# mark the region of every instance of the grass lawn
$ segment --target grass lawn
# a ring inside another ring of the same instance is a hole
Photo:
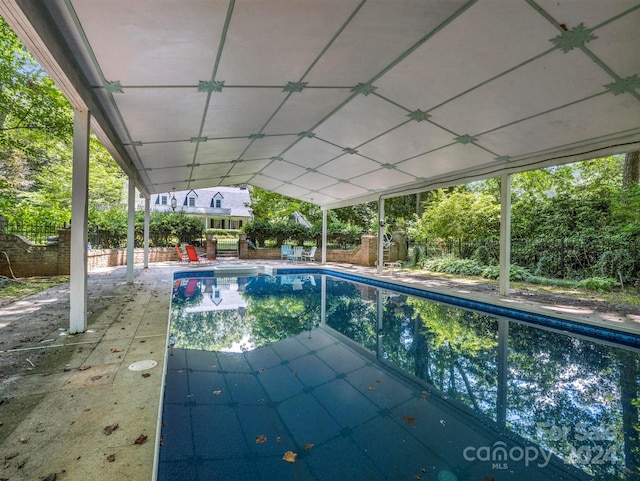
[[[69,281],[69,276],[57,276],[55,277],[40,277],[12,279],[5,277],[0,277],[0,306],[2,306],[21,299],[27,296],[40,292],[49,288]]]

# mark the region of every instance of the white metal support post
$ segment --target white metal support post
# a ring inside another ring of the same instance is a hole
[[[127,246],[127,253],[126,257],[127,261],[127,284],[133,284],[134,270],[134,255],[135,233],[135,187],[134,180],[129,176],[128,185],[128,223]]]
[[[87,260],[88,198],[89,170],[89,152],[90,114],[88,110],[74,109],[73,149],[72,186],[72,212],[70,258],[70,323],[69,332],[73,334],[86,331],[87,326],[87,277],[88,273]]]
[[[509,296],[510,270],[511,226],[511,174],[504,174],[501,176],[500,197],[501,203],[500,238],[500,264],[499,287],[499,294],[502,296]]]
[[[321,260],[321,264],[326,264],[327,252],[327,210],[323,208],[322,211],[322,241]]]
[[[378,209],[379,213],[378,218],[378,242],[377,269],[377,273],[382,273],[384,265],[384,242],[385,226],[384,199],[380,197],[378,204]]]
[[[150,210],[150,196],[145,198],[144,223],[144,269],[148,268],[149,262],[149,240]]]

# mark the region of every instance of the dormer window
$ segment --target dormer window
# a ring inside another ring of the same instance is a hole
[[[165,206],[168,205],[168,196],[166,195],[163,195],[159,196],[159,202],[160,204]]]
[[[218,193],[214,195],[211,201],[211,207],[218,208],[222,208],[222,205],[223,197],[218,191]]]
[[[196,200],[198,196],[197,195],[195,191],[191,190],[192,191],[189,191],[185,197],[183,204],[185,206],[191,207],[195,207],[196,205]]]

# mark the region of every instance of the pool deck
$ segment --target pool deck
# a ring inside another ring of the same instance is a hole
[[[172,276],[175,271],[208,269],[186,267],[175,262],[150,264],[148,270],[136,265],[133,285],[126,283],[126,267],[111,268],[90,273],[88,282],[89,302],[88,331],[82,334],[68,336],[69,285],[65,284],[0,308],[0,455],[3,460],[0,479],[19,480],[105,481],[110,480],[145,481],[151,479],[154,458]],[[561,303],[536,304],[521,294],[502,299],[495,289],[479,289],[472,283],[411,275],[401,270],[386,268],[380,278],[474,299],[640,333],[640,313],[626,314],[613,310],[605,311]],[[376,269],[341,264],[330,267],[368,276],[376,275]],[[137,361],[156,361],[157,366],[141,371],[133,371],[128,368]],[[258,265],[293,266],[297,264],[265,260]],[[240,261],[224,260],[221,265],[248,264]]]

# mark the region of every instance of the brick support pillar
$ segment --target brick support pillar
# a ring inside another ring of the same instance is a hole
[[[247,234],[243,233],[239,235],[238,247],[239,245],[239,259],[246,259],[249,257],[248,254],[248,249]]]
[[[361,238],[361,247],[362,257],[360,260],[361,264],[367,266],[375,266],[378,254],[378,247],[377,236],[369,235],[363,235]]]
[[[217,255],[217,240],[212,238],[213,237],[207,237],[205,243],[205,250],[207,259],[216,259]]]

